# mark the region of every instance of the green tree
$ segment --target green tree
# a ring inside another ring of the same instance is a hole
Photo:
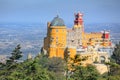
[[[110,69],[108,77],[108,80],[120,80],[120,76],[119,78],[120,72],[120,41],[117,45],[116,43],[113,53],[113,55],[111,57],[111,62],[109,63]]]
[[[39,60],[36,60],[36,58],[33,60],[25,60],[24,62],[20,63],[14,63],[14,66],[13,64],[11,69],[11,66],[5,68],[0,71],[0,80],[57,80],[56,77],[55,77],[53,72],[49,71],[48,70],[47,68],[43,68],[41,64],[39,64]]]
[[[11,52],[12,55],[9,60],[8,60],[6,65],[4,65],[0,64],[0,70],[1,68],[0,73],[0,80],[57,80],[54,72],[50,71],[45,67],[44,68],[42,64],[41,66],[40,60],[44,61],[39,57],[41,56],[38,56],[32,60],[33,59],[26,60],[22,62],[16,62],[16,60],[19,60],[22,56],[22,52],[19,50],[21,49],[20,45],[16,45],[18,46],[13,50],[12,54]],[[44,60],[47,61],[46,59],[48,59],[44,57]]]
[[[76,66],[75,70],[71,76],[72,79],[75,80],[98,80],[99,79],[99,75],[100,75],[96,69],[95,66],[91,65],[85,66],[87,67],[79,65],[77,66]]]
[[[50,58],[46,59],[48,60],[45,64],[44,62],[44,66],[51,72],[54,72],[57,80],[62,80],[66,77],[64,76],[65,70],[65,61],[63,59],[56,57],[52,57],[54,58]]]
[[[80,65],[80,66],[84,65],[81,63],[89,58],[87,57],[82,57],[78,54],[76,55],[72,58],[69,58],[69,61],[68,66],[69,64],[68,68],[69,67],[72,69],[73,73],[76,68],[76,66]]]
[[[120,64],[120,42],[117,44],[116,45],[114,49],[112,57],[116,62],[116,63]]]
[[[19,43],[12,52],[11,55],[11,56],[8,61],[9,62],[15,62],[15,61],[20,59],[20,57],[21,59],[23,55],[21,49],[20,51],[21,47]]]
[[[109,66],[109,68],[108,75],[104,77],[108,80],[120,80],[120,77],[118,77],[120,74],[120,65],[116,63],[112,62],[107,63],[105,64]],[[103,76],[104,76],[104,75],[103,74]]]
[[[38,63],[41,65],[42,65],[43,68],[47,68],[49,70],[47,71],[54,72],[57,79],[58,80],[64,80],[62,79],[66,76],[64,76],[65,70],[65,62],[62,58],[58,57],[49,58],[46,56],[42,54],[39,54],[36,58],[37,61],[38,59]]]

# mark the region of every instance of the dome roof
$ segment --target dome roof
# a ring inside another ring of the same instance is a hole
[[[59,18],[59,16],[56,16],[52,21],[50,25],[51,26],[65,26],[63,19]]]

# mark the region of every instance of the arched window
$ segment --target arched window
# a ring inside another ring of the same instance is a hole
[[[100,56],[100,59],[101,63],[105,63],[105,57],[104,56]]]

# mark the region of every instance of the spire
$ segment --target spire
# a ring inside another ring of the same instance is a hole
[[[56,17],[59,18],[59,17],[58,13]]]

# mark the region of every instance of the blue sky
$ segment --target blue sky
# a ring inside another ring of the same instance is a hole
[[[64,23],[70,24],[68,23],[73,23],[74,17],[74,12],[78,12],[79,11],[83,13],[84,13],[84,23],[116,23],[120,23],[120,0],[0,0],[0,23],[47,23],[47,21],[51,21],[56,15],[58,15],[66,22]]]

